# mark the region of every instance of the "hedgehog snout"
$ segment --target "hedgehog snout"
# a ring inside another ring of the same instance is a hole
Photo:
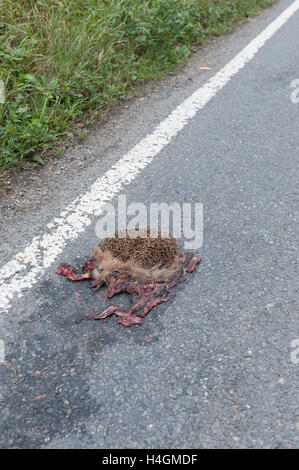
[[[103,270],[100,265],[97,265],[92,272],[92,276],[93,280],[97,283],[101,282],[105,280],[105,278]]]

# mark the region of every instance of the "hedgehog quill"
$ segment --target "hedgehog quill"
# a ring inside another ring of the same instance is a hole
[[[200,262],[196,254],[179,252],[177,242],[171,235],[149,227],[138,228],[115,233],[113,237],[107,238],[93,248],[90,259],[84,262],[81,274],[77,273],[75,268],[65,263],[58,268],[57,274],[64,276],[71,281],[91,280],[91,288],[96,291],[106,285],[105,298],[110,299],[121,293],[127,293],[130,297],[130,307],[123,312],[117,305],[110,306],[100,313],[95,315],[84,315],[76,321],[79,323],[83,320],[103,320],[112,315],[118,317],[117,322],[126,327],[130,327],[137,324],[142,324],[145,316],[156,306],[169,301],[172,289],[186,280],[187,273],[192,273]]]

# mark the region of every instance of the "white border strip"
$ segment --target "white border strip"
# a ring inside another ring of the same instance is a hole
[[[9,262],[0,269],[0,308],[3,312],[7,311],[14,296],[22,296],[24,291],[31,288],[38,281],[45,269],[52,265],[69,241],[76,239],[92,222],[92,218],[100,214],[105,203],[115,197],[123,188],[134,180],[141,172],[177,134],[181,131],[191,118],[211,100],[229,81],[236,74],[253,58],[258,51],[288,20],[299,8],[299,0],[296,0],[271,23],[240,52],[216,74],[175,109],[165,120],[161,122],[153,132],[149,134],[91,186],[90,190],[80,198],[76,198],[52,223],[48,225],[49,233],[34,238],[24,251],[19,253]]]

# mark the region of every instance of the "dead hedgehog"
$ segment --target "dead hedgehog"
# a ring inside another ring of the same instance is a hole
[[[108,276],[115,272],[123,273],[139,281],[148,282],[165,282],[170,281],[183,264],[183,255],[178,252],[178,245],[176,240],[170,235],[157,229],[147,227],[145,228],[116,232],[114,237],[108,238],[104,240],[92,250],[91,256],[95,261],[95,268],[92,273],[92,277],[97,285],[102,285],[106,280]]]
[[[104,319],[113,314],[119,317],[118,323],[128,326],[142,323],[142,320],[149,311],[160,303],[169,301],[169,290],[185,280],[187,272],[191,273],[200,261],[198,257],[192,253],[182,253],[178,251],[178,245],[176,241],[171,235],[148,226],[148,227],[116,232],[114,236],[107,238],[93,248],[90,259],[83,264],[83,274],[77,274],[75,268],[63,263],[56,273],[65,276],[70,280],[75,281],[92,278],[92,286],[96,291],[105,283],[107,287],[106,295],[108,299],[119,293],[125,292],[130,295],[133,305],[126,311],[121,311],[117,305],[111,306],[98,315],[86,315],[79,319]],[[137,299],[134,304],[132,298],[137,295]]]

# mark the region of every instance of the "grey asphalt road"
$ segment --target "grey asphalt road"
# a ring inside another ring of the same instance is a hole
[[[291,342],[299,337],[296,298],[296,160],[298,156],[299,106],[291,102],[290,82],[299,77],[299,15],[298,11],[239,73],[207,104],[124,192],[129,202],[202,202],[204,207],[204,246],[198,251],[203,263],[189,281],[179,287],[173,301],[152,311],[141,326],[127,330],[111,318],[106,322],[84,322],[78,325],[73,321],[80,312],[100,312],[104,305],[102,294],[90,292],[85,283],[71,283],[55,274],[55,267],[49,268],[42,280],[20,299],[15,299],[12,309],[2,323],[1,337],[5,344],[6,362],[0,365],[1,448],[298,448],[299,415],[298,402],[298,364],[291,357]],[[292,2],[283,0],[227,37],[217,40],[197,54],[177,78],[171,78],[111,118],[115,143],[104,151],[97,143],[102,131],[95,131],[90,140],[72,152],[92,152],[94,159],[78,168],[66,169],[68,180],[62,187],[59,175],[51,197],[41,200],[39,207],[20,216],[11,215],[9,237],[3,236],[3,258],[16,252],[62,207],[66,205],[180,103],[219,69]],[[68,246],[58,260],[78,264],[89,252],[96,240],[94,223],[78,240]],[[199,71],[199,66],[211,66],[211,71]]]

